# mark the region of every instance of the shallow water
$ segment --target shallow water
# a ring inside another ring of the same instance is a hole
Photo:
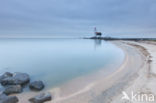
[[[124,58],[124,54],[122,50],[111,43],[109,42],[98,40],[93,40],[73,39],[0,39],[0,73],[7,72],[5,71],[14,72],[25,72],[31,75],[32,80],[43,80],[46,84],[49,87],[56,86],[77,77],[95,72],[102,68],[107,69],[105,70],[112,71],[106,67],[110,65],[116,65],[122,63],[122,62]]]

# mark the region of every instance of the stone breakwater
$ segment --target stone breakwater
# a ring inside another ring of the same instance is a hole
[[[0,84],[1,84],[3,88],[0,89],[0,103],[17,103],[19,102],[19,98],[18,100],[17,96],[9,96],[12,94],[22,93],[24,88],[26,88],[28,85],[30,89],[31,90],[35,92],[36,91],[41,91],[45,87],[43,82],[41,81],[36,81],[30,82],[30,76],[28,74],[24,73],[13,73],[7,72],[3,74],[0,77]],[[29,99],[30,102],[33,103],[44,103],[46,101],[50,101],[52,98],[50,93],[48,92],[46,93],[42,93],[36,96]]]

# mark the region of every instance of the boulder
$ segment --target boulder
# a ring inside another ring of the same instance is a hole
[[[16,96],[8,96],[4,94],[0,94],[0,103],[18,103],[19,100],[18,99]]]
[[[22,92],[22,88],[21,85],[10,85],[6,87],[3,93],[7,94],[7,95],[15,93],[21,93]]]
[[[43,103],[47,101],[50,101],[52,98],[50,93],[43,93],[41,94],[40,94],[34,97],[29,99],[30,102],[33,103]]]
[[[29,87],[30,89],[39,91],[43,89],[44,87],[44,85],[42,81],[35,81],[31,83],[30,82]]]
[[[25,73],[16,73],[14,74],[13,75],[13,76],[2,79],[1,82],[2,85],[23,85],[29,82],[30,80],[29,75]]]
[[[0,82],[4,79],[10,77],[14,76],[13,75],[13,74],[9,72],[5,72],[4,74],[0,76]]]

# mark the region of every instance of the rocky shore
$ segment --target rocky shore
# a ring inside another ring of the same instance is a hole
[[[2,86],[2,88],[0,90],[0,103],[17,103],[19,102],[19,98],[18,100],[17,96],[10,96],[13,94],[15,95],[19,93],[22,93],[24,88],[26,88],[28,85],[30,89],[31,90],[35,92],[36,91],[41,91],[45,87],[43,82],[41,81],[34,81],[30,82],[30,76],[28,74],[24,73],[13,73],[7,72],[5,73],[4,74],[0,76],[0,82]],[[33,103],[44,103],[46,101],[50,101],[52,98],[50,93],[48,92],[46,93],[42,93],[35,96],[29,99],[30,102]]]

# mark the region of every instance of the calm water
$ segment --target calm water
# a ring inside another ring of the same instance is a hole
[[[35,80],[42,80],[49,86],[55,86],[65,82],[79,76],[84,75],[95,72],[99,69],[103,68],[107,69],[108,66],[114,64],[114,65],[119,64],[123,61],[124,55],[124,54],[120,48],[118,48],[114,45],[109,42],[102,41],[98,40],[92,40],[70,39],[0,39],[0,73],[2,73],[6,71],[15,72],[25,72],[30,74],[32,79]]]

